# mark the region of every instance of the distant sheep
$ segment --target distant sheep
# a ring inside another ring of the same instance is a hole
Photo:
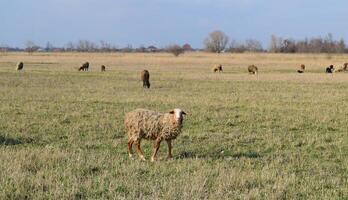
[[[24,67],[24,63],[22,62],[18,62],[17,65],[16,70],[19,71],[23,69]]]
[[[334,71],[334,67],[335,66],[331,65],[330,66],[326,68],[326,73],[333,73]]]
[[[223,69],[221,64],[217,64],[213,66],[212,71],[215,72],[223,72]]]
[[[138,156],[140,157],[140,159],[145,161],[145,158],[141,150],[141,139],[153,140],[155,141],[154,146],[154,151],[151,157],[151,161],[156,161],[156,156],[160,146],[160,144],[164,139],[168,145],[168,158],[172,158],[172,146],[171,141],[175,139],[181,132],[183,124],[183,115],[186,115],[186,113],[180,109],[174,109],[167,113],[163,114],[154,111],[143,109],[137,109],[130,112],[125,115],[124,126],[125,124],[125,129],[128,135],[128,149],[129,157],[133,157],[132,146],[135,142]]]
[[[303,64],[301,64],[300,69],[296,71],[299,73],[304,73],[305,69],[305,65]]]
[[[82,64],[82,66],[77,70],[80,71],[88,71],[89,67],[89,62],[86,62]]]
[[[146,88],[150,88],[150,83],[149,78],[150,80],[150,74],[148,70],[145,70],[141,71],[141,79],[143,83],[143,87]]]
[[[348,63],[344,63],[343,67],[338,68],[340,69],[335,70],[335,72],[347,72],[348,70]]]
[[[248,70],[249,74],[257,74],[258,73],[258,69],[257,66],[253,65],[249,65],[251,66],[248,66]]]
[[[101,65],[101,71],[104,72],[106,71],[106,67],[103,65]]]

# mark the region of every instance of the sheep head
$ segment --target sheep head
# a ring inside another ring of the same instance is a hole
[[[174,115],[174,119],[181,124],[183,120],[183,115],[186,115],[186,113],[182,110],[178,108],[171,110],[169,113]]]

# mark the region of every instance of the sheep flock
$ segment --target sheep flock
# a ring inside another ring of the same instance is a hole
[[[155,162],[159,148],[162,141],[166,142],[168,146],[168,158],[172,158],[172,141],[178,137],[182,131],[184,116],[187,114],[181,109],[177,108],[165,113],[139,108],[125,114],[124,121],[124,127],[128,137],[128,154],[130,158],[133,158],[133,143],[136,147],[136,152],[140,159],[144,161],[146,160],[141,149],[141,143],[142,139],[155,141],[154,142],[153,152],[150,160]],[[150,72],[145,69],[140,71],[140,78],[143,88],[150,89]],[[333,64],[325,68],[325,72],[330,74],[335,73],[348,72],[348,63],[344,63],[342,67],[335,68]],[[259,68],[253,64],[247,67],[247,73],[257,75],[259,72]],[[88,71],[90,67],[90,62],[83,62],[77,71]],[[215,64],[212,68],[212,72],[223,72],[223,68],[222,64]],[[305,72],[306,68],[305,64],[301,64],[296,72],[301,74]],[[19,71],[23,70],[24,66],[24,62],[18,62],[16,65],[16,70]],[[101,72],[106,72],[106,66],[101,64],[100,68]]]

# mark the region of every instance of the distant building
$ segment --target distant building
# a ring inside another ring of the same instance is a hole
[[[148,46],[146,50],[148,52],[157,52],[158,50],[158,48],[152,45],[150,46]]]

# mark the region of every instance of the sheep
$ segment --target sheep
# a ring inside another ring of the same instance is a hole
[[[23,62],[18,62],[17,65],[16,70],[19,71],[23,69],[24,67],[24,66]]]
[[[84,71],[84,67],[82,66],[81,65],[78,69],[78,71]]]
[[[326,73],[333,73],[334,71],[334,67],[335,66],[331,65],[330,66],[326,68]]]
[[[257,66],[253,65],[249,65],[251,66],[248,66],[248,70],[249,74],[257,74],[258,73],[258,69]]]
[[[304,73],[305,69],[305,65],[303,64],[301,64],[300,69],[296,71],[299,73]]]
[[[101,65],[101,71],[104,72],[106,71],[106,67],[103,65]]]
[[[304,71],[305,69],[305,65],[303,64],[302,63],[300,67],[301,69],[302,70]]]
[[[81,67],[79,67],[78,71],[88,71],[89,67],[89,62],[84,62],[86,63],[83,63]]]
[[[335,72],[346,72],[348,69],[347,70],[348,64],[348,63],[344,63],[343,67],[338,68],[340,69],[335,70]]]
[[[217,64],[213,66],[212,71],[215,72],[223,72],[222,65],[221,64]]]
[[[172,145],[171,141],[175,139],[181,132],[183,125],[183,115],[187,115],[183,110],[176,108],[167,113],[163,114],[154,111],[143,109],[137,109],[133,111],[129,112],[125,115],[124,124],[126,132],[128,135],[128,153],[130,158],[133,158],[132,147],[133,143],[137,144],[136,145],[136,149],[137,153],[141,160],[145,161],[146,160],[141,150],[141,140],[144,139],[150,140],[154,140],[154,151],[151,157],[152,162],[156,160],[156,156],[160,146],[161,141],[166,140],[168,147],[168,159],[172,158]]]
[[[145,70],[141,71],[141,79],[143,83],[143,87],[146,88],[150,88],[150,83],[149,78],[150,80],[150,74],[148,70]]]

